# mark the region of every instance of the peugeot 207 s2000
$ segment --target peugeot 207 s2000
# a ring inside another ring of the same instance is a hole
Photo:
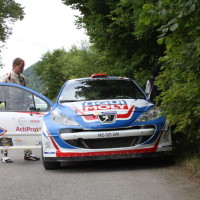
[[[115,159],[170,155],[172,152],[172,144],[170,127],[168,122],[161,114],[159,109],[149,101],[144,93],[138,85],[132,80],[128,78],[118,77],[108,77],[103,74],[95,74],[88,78],[82,78],[67,81],[62,88],[57,98],[56,103],[50,112],[44,116],[42,143],[43,164],[46,169],[53,169],[58,168],[63,161],[99,160],[110,159]]]

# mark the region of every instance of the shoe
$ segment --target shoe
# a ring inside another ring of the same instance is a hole
[[[9,157],[3,156],[1,159],[2,162],[5,163],[12,163],[12,161]]]
[[[39,160],[41,159],[37,157],[31,154],[32,155],[26,155],[25,153],[24,158],[24,160],[35,161]]]

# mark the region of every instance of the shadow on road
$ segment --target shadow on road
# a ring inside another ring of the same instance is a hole
[[[69,172],[100,172],[115,171],[134,170],[148,169],[163,168],[169,167],[173,165],[174,165],[174,163],[166,159],[150,158],[134,158],[136,159],[132,159],[112,160],[94,161],[66,162],[65,162],[61,164],[61,168],[58,170]]]

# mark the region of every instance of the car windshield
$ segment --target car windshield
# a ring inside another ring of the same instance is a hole
[[[92,100],[123,99],[146,99],[145,95],[144,95],[138,87],[132,80],[128,79],[86,79],[82,80],[68,81],[65,86],[58,100],[62,103],[62,102],[81,101]]]

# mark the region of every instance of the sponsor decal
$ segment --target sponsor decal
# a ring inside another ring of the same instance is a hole
[[[23,126],[25,125],[36,124],[41,124],[41,121],[40,120],[36,120],[32,119],[30,120],[23,117],[22,117],[18,119],[18,123]]]
[[[82,111],[75,107],[71,105],[70,107],[73,109],[82,116],[84,120],[92,122],[92,121],[96,121],[98,120],[102,122],[103,123],[112,123],[116,120],[126,120],[132,117],[133,114],[135,109],[135,107],[133,104],[129,109],[127,103],[127,102],[123,100],[114,100],[112,101],[90,102],[86,102],[82,103]],[[117,110],[122,111],[124,112],[120,114],[121,113],[118,114]],[[85,114],[89,112],[90,112],[91,110],[93,114]],[[101,116],[100,118],[98,117]]]
[[[44,154],[56,154],[56,152],[44,152]]]
[[[33,124],[40,124],[40,120],[30,120],[30,123]]]
[[[0,146],[6,147],[11,146],[13,146],[12,138],[3,137],[1,138],[0,139]]]
[[[8,131],[0,127],[0,136],[4,135],[4,134]]]
[[[16,146],[22,146],[26,144],[26,142],[24,138],[14,138],[13,136],[13,145]]]
[[[94,102],[85,102],[82,104],[83,108],[83,111],[90,111],[107,110],[118,110],[122,109],[124,110],[128,110],[128,106],[126,102],[127,101],[121,100],[116,100],[114,101],[110,101]]]
[[[27,123],[30,121],[22,117],[18,119],[18,123],[21,125],[29,124]]]
[[[16,127],[16,131],[23,132],[38,132],[43,128],[39,127],[34,127],[36,128],[28,127]]]

